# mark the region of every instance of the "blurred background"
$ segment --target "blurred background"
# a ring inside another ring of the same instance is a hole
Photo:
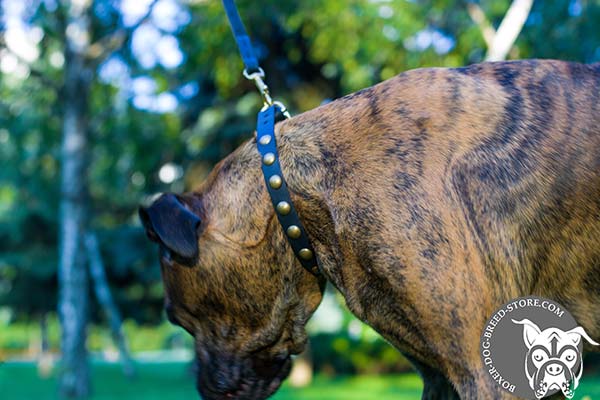
[[[193,357],[190,336],[167,323],[162,309],[162,291],[155,247],[146,240],[137,217],[137,206],[162,192],[189,190],[202,181],[215,163],[251,136],[261,101],[252,84],[241,77],[242,64],[219,0],[1,0],[0,17],[0,398],[7,399],[93,398],[172,399],[196,396],[191,366]],[[237,1],[274,94],[296,114],[416,67],[469,65],[486,59],[555,58],[584,62],[600,62],[600,0],[302,0]],[[354,319],[343,306],[343,301],[330,287],[322,304],[309,325],[312,343],[275,399],[420,399],[421,383],[406,360],[369,328]],[[600,362],[590,357],[577,398],[600,399]]]

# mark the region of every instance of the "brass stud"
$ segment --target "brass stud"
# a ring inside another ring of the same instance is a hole
[[[267,145],[269,144],[271,140],[271,136],[269,135],[264,135],[260,137],[259,142],[262,145]]]
[[[276,208],[277,212],[281,215],[286,215],[290,213],[291,209],[291,207],[289,203],[285,201],[281,201],[277,204]]]
[[[282,184],[282,180],[280,176],[278,175],[274,175],[269,178],[269,183],[270,187],[274,189],[278,189],[280,188]]]
[[[263,157],[263,163],[268,166],[272,165],[275,161],[275,155],[272,153],[266,153]]]
[[[310,260],[313,256],[313,254],[311,250],[307,248],[304,248],[300,250],[298,254],[300,258],[301,258],[304,260]]]
[[[288,237],[292,238],[293,239],[298,239],[301,235],[301,231],[299,227],[295,225],[292,225],[288,227],[286,232],[287,232]]]

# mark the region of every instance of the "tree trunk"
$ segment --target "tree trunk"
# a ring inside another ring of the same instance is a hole
[[[43,312],[40,317],[40,334],[41,338],[40,347],[40,353],[43,355],[49,352],[49,345],[48,330],[47,313]]]
[[[49,341],[48,332],[47,312],[43,312],[40,317],[40,335],[41,339],[40,344],[40,353],[38,357],[37,367],[38,371],[38,375],[43,378],[47,378],[51,375],[54,365],[52,354],[50,352],[50,345]]]
[[[479,28],[488,48],[485,61],[502,61],[506,59],[514,45],[530,13],[534,0],[513,0],[499,27],[496,31],[488,19],[487,19],[483,10],[477,3],[472,0],[467,0],[467,11],[472,20]]]
[[[86,345],[86,327],[88,312],[88,280],[86,266],[86,254],[84,240],[88,216],[87,199],[88,195],[86,167],[88,163],[88,135],[87,128],[88,98],[92,74],[85,62],[84,55],[88,44],[89,22],[87,15],[89,3],[84,1],[75,3],[64,1],[68,11],[65,51],[65,84],[62,96],[64,113],[63,122],[62,162],[59,249],[59,299],[58,310],[62,329],[61,342],[62,360],[59,387],[61,395],[71,398],[82,398],[90,395],[90,379]]]
[[[118,349],[123,366],[124,374],[129,377],[133,376],[135,371],[131,356],[130,356],[124,335],[122,329],[122,319],[119,311],[112,297],[107,280],[104,266],[99,248],[98,241],[95,233],[91,231],[87,233],[85,241],[88,254],[90,273],[93,281],[93,285],[95,293],[100,305],[103,307],[110,326],[112,337]]]
[[[486,61],[501,61],[506,59],[509,52],[513,46],[521,31],[529,15],[533,4],[533,0],[513,0],[513,1],[496,32],[491,45],[486,56]]]

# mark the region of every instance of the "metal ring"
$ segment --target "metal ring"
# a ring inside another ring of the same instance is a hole
[[[265,76],[264,70],[260,67],[258,67],[258,71],[252,73],[248,73],[247,69],[245,67],[243,71],[243,75],[246,79],[250,80],[253,80],[257,78],[257,77],[262,78],[266,77]]]
[[[278,101],[273,101],[273,105],[277,106],[286,119],[290,119],[291,117],[291,116],[287,108],[282,102]]]
[[[269,108],[272,104],[273,105],[277,106],[286,119],[290,119],[292,117],[291,116],[287,108],[282,102],[278,101],[273,101],[271,105],[265,102],[262,107],[260,111],[262,112]]]

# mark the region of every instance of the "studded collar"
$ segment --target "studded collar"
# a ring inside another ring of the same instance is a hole
[[[305,269],[315,275],[319,275],[320,273],[314,250],[312,246],[291,199],[289,191],[282,172],[277,146],[274,129],[277,107],[276,105],[272,105],[259,113],[257,123],[257,148],[261,158],[261,167],[268,192],[279,222],[297,258]]]

